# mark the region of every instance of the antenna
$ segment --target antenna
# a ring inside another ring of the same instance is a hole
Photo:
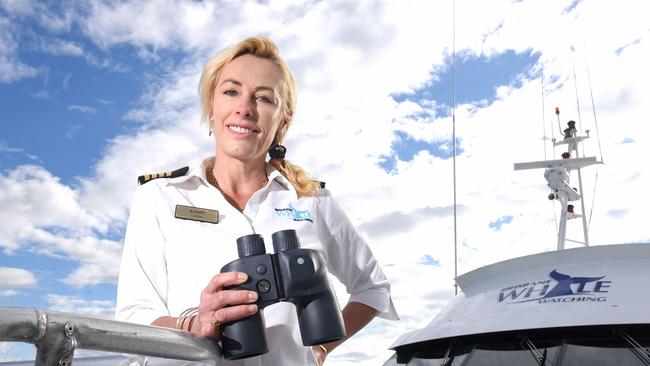
[[[540,59],[541,75],[541,86],[542,108],[542,114],[543,138],[544,158],[546,161],[547,157],[546,139],[545,122],[545,105],[544,84],[544,66],[542,61]]]
[[[585,63],[588,81],[590,93],[592,107],[593,115],[596,131],[597,138],[600,157],[601,161],[604,162],[599,133],[595,105],[593,95],[592,84],[590,76],[589,67],[589,66],[586,59]]]
[[[580,132],[582,135],[582,128],[580,106],[577,79],[575,65],[575,57],[572,57],[572,64],[574,84],[578,122],[580,128]],[[584,199],[580,199],[580,202],[583,215],[583,230],[584,234],[585,245],[588,246],[588,233],[586,217],[585,216],[586,212],[585,208]],[[584,192],[582,183],[581,170],[577,169],[579,189],[584,198]],[[578,157],[578,150],[576,144],[575,149],[576,157]],[[583,145],[582,150],[582,155],[585,155]],[[574,47],[572,49],[575,53]],[[586,131],[588,136],[588,131]],[[571,55],[574,56],[574,54]]]
[[[454,291],[456,296],[458,293],[458,284],[456,280],[458,273],[457,266],[458,268],[457,247],[457,206],[456,167],[456,133],[455,118],[456,102],[455,85],[456,87],[455,78],[455,19],[456,21],[455,12],[455,0],[452,3],[452,150],[453,158],[452,156],[453,168],[453,213],[454,221],[453,219],[454,235]]]
[[[599,130],[597,120],[592,84],[590,74],[589,67],[587,59],[585,59],[585,64],[587,75],[592,107],[594,122],[596,130],[596,134],[597,138],[600,157],[601,162],[604,162],[601,144]],[[590,211],[589,220],[587,227],[587,230],[589,230],[593,213],[594,206],[595,204],[596,190],[598,179],[598,169],[595,176],[594,188],[592,196],[592,202]]]

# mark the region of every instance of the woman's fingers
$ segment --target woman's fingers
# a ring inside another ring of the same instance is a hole
[[[199,308],[216,310],[227,306],[243,304],[256,302],[258,298],[258,294],[254,291],[242,290],[221,290],[221,291],[205,294],[202,298]]]
[[[202,325],[201,330],[201,335],[208,337],[215,337],[219,332],[222,324],[232,322],[255,314],[259,310],[256,304],[245,304],[241,305],[231,306],[219,309],[211,313],[207,313],[199,316],[203,316],[205,318],[201,322]]]
[[[205,292],[212,293],[220,290],[225,287],[237,285],[245,283],[248,279],[248,274],[241,272],[223,272],[225,273],[220,273],[214,276],[208,284],[204,291]]]
[[[243,284],[248,280],[248,276],[244,273],[240,272],[225,272],[217,274],[213,277],[201,294],[201,300],[199,305],[198,324],[198,330],[201,335],[208,337],[214,337],[218,336],[221,324],[238,320],[254,314],[258,311],[257,305],[251,304],[258,300],[258,294],[253,291],[235,289],[227,290],[223,289]]]

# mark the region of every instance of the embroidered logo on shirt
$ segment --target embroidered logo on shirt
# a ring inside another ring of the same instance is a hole
[[[276,213],[279,217],[291,219],[295,221],[307,221],[313,224],[313,220],[309,210],[297,210],[290,205],[289,204],[289,208],[275,208]]]

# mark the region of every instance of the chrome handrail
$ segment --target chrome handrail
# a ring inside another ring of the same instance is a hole
[[[207,361],[216,366],[221,364],[221,351],[218,345],[211,340],[188,333],[166,328],[81,316],[74,314],[30,308],[0,308],[0,341],[32,343],[37,347],[35,366],[71,366],[75,349],[83,349],[142,355],[191,361]]]

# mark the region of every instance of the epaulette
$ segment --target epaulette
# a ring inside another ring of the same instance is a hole
[[[161,178],[173,178],[183,176],[187,174],[189,170],[189,166],[188,166],[169,172],[153,174],[148,174],[142,175],[138,177],[138,181],[139,185],[144,184],[154,179]]]

